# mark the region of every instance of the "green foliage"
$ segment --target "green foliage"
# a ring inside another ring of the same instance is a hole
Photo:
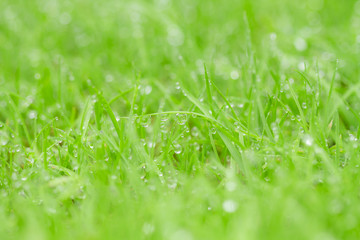
[[[158,0],[114,1],[2,0],[0,7],[0,239],[230,239],[360,239],[359,169],[360,101],[359,67],[360,53],[360,2],[353,1],[317,0],[294,1],[286,0],[235,0],[223,1],[188,0],[180,1]]]

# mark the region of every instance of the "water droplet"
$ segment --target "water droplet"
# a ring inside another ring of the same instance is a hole
[[[168,188],[173,189],[175,189],[177,187],[177,183],[175,182],[173,183],[168,184]]]
[[[187,116],[188,115],[184,114],[177,113],[176,116],[177,123],[180,125],[184,125],[187,121]]]
[[[66,25],[70,23],[72,19],[70,14],[66,12],[64,13],[62,13],[59,18],[59,22],[63,25]]]
[[[169,117],[168,114],[161,114],[160,117],[161,122],[166,122],[167,121]]]
[[[237,203],[235,201],[231,200],[228,200],[224,201],[222,206],[225,212],[231,213],[236,211],[237,207]]]
[[[349,140],[352,141],[357,141],[358,140],[353,134],[349,134]]]
[[[37,117],[37,112],[33,110],[29,112],[28,117],[30,119],[36,119]]]
[[[211,134],[213,134],[213,135],[217,133],[215,132],[217,132],[215,127],[211,127],[210,130]]]
[[[142,230],[145,235],[149,235],[153,233],[155,229],[154,225],[153,225],[149,223],[145,223],[142,228]]]
[[[239,78],[239,74],[237,70],[232,70],[234,71],[231,71],[230,75],[231,79],[235,80]]]
[[[109,74],[108,73],[105,77],[105,81],[108,83],[112,82],[114,79],[113,75]]]
[[[270,36],[269,36],[272,41],[275,41],[277,37],[276,33],[271,33]]]
[[[236,132],[240,132],[240,123],[239,122],[235,122],[234,125],[235,126],[235,130]]]
[[[175,26],[172,27],[168,29],[168,33],[167,40],[169,44],[175,47],[180,46],[183,44],[184,40],[184,35],[180,29]]]
[[[305,144],[305,145],[310,146],[313,144],[313,140],[311,136],[309,135],[305,135],[303,139],[303,140]]]
[[[199,151],[200,150],[200,146],[196,141],[194,144],[195,150]]]
[[[294,45],[296,49],[297,50],[301,52],[306,50],[307,48],[307,43],[303,38],[299,37],[295,39],[294,44]]]
[[[146,128],[150,126],[149,125],[151,124],[151,117],[149,116],[141,116],[140,119],[140,124],[141,126]]]
[[[225,186],[226,190],[230,192],[232,192],[236,189],[237,185],[236,182],[235,182],[229,181],[231,182],[227,182]]]
[[[147,96],[148,95],[152,92],[152,87],[149,85],[145,87],[144,92]]]
[[[193,238],[192,234],[188,231],[184,229],[181,229],[177,231],[171,235],[170,240],[193,240]]]
[[[191,130],[191,135],[195,137],[197,137],[199,135],[199,131],[197,127],[193,127]]]
[[[298,65],[299,70],[301,71],[305,71],[306,67],[306,64],[304,62],[300,62]]]
[[[162,133],[166,133],[167,131],[166,122],[161,122],[160,125],[160,130]]]
[[[174,144],[174,150],[175,154],[180,154],[182,151],[182,146],[179,144]]]

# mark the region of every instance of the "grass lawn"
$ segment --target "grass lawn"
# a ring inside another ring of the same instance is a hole
[[[108,239],[162,239],[166,240],[239,239],[312,239],[317,240],[360,239],[360,1],[316,0],[173,0],[0,0],[0,239],[42,240],[53,239],[99,240]]]

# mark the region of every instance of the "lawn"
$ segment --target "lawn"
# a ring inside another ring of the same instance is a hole
[[[43,240],[162,239],[167,240],[230,239],[312,239],[317,240],[360,239],[360,67],[360,3],[353,0],[270,0],[121,0],[1,0],[0,8],[0,239]]]

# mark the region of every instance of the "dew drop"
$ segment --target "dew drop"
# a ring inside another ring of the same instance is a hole
[[[222,206],[225,212],[232,213],[236,211],[237,207],[237,203],[235,201],[231,200],[227,200],[223,202]]]
[[[151,117],[149,116],[144,116],[140,117],[140,124],[141,126],[146,128],[149,127],[150,123],[151,125]]]
[[[191,130],[191,135],[195,137],[197,137],[199,135],[199,131],[197,127],[193,127]]]
[[[305,41],[304,39],[299,37],[300,38],[298,38],[294,41],[294,45],[296,49],[297,50],[301,52],[306,50],[308,46],[307,45],[306,39]]]
[[[41,77],[40,73],[36,73],[34,76],[34,78],[38,80],[38,79],[42,78]]]
[[[237,70],[232,70],[234,71],[231,71],[230,75],[231,79],[235,80],[239,78],[239,74]]]
[[[235,122],[234,125],[235,126],[235,130],[236,132],[240,132],[240,123],[239,122]]]
[[[313,144],[313,140],[311,136],[307,135],[303,138],[303,140],[305,144],[305,145],[310,146]]]
[[[306,102],[303,102],[302,104],[302,108],[305,109],[307,108],[307,106]]]
[[[168,114],[161,114],[160,117],[160,121],[162,122],[166,122],[167,121],[169,117],[168,118]]]
[[[38,114],[37,113],[36,111],[30,111],[28,115],[28,118],[31,119],[36,119]]]
[[[184,125],[187,121],[187,116],[188,115],[184,114],[177,113],[176,116],[177,123],[180,125]]]
[[[152,87],[149,85],[145,87],[144,92],[147,96],[148,95],[152,92]]]
[[[182,151],[182,146],[179,144],[174,144],[174,150],[175,154],[180,154]]]

